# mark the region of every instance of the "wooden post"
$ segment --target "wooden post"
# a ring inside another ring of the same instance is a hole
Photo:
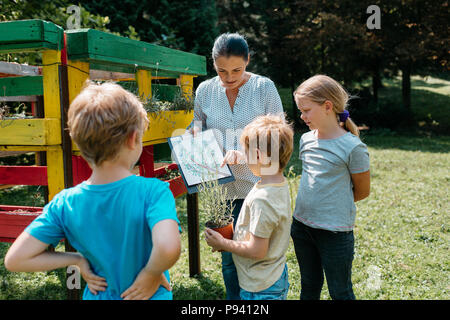
[[[42,57],[43,63],[43,80],[44,102],[44,113],[46,119],[56,119],[61,120],[60,93],[60,85],[58,67],[61,62],[61,52],[56,50],[45,50]],[[63,155],[62,148],[55,149],[47,150],[47,171],[49,195],[49,201],[59,192],[65,188],[63,170],[64,166],[63,161]],[[60,135],[62,132],[54,132],[55,135]]]
[[[189,260],[190,276],[193,277],[201,273],[200,255],[199,234],[199,227],[198,204],[198,194],[186,194],[187,204],[188,235],[189,255]],[[184,96],[189,99],[192,98],[193,90],[193,80],[194,76],[188,75],[181,75],[177,80],[177,85],[181,86],[181,91]]]
[[[74,61],[69,60],[68,63],[67,73],[68,75],[68,87],[69,105],[81,91],[84,84],[87,79],[89,79],[90,68],[88,62]],[[89,177],[91,171],[87,163],[79,156],[72,156],[72,166],[73,182],[75,186],[80,183]]]
[[[68,118],[69,100],[68,74],[67,59],[66,34],[64,34],[64,46],[61,58],[62,64],[59,68],[60,84],[60,96],[61,100],[60,104],[61,108],[61,132],[62,142],[64,173],[64,178],[65,188],[73,187],[72,148],[72,142],[69,134],[67,122]],[[80,289],[75,288],[71,289],[67,287],[67,300],[80,300]],[[76,252],[76,250],[66,238],[65,241],[65,252]],[[66,284],[69,276],[66,271]]]
[[[150,71],[144,70],[137,70],[136,75],[136,81],[138,86],[139,94],[139,95],[143,101],[144,101],[151,98],[152,96],[151,80],[152,76]]]
[[[188,75],[180,75],[180,76],[177,80],[177,86],[178,84],[181,88],[181,91],[184,96],[189,99],[192,98],[193,92],[193,80],[194,76]]]
[[[200,255],[199,236],[199,227],[198,204],[198,197],[197,193],[193,194],[186,194],[187,204],[188,236],[189,258],[189,264],[190,276],[193,277],[201,273]]]
[[[145,100],[151,99],[152,95],[151,81],[152,77],[151,72],[146,70],[137,70],[135,77],[138,88],[139,95],[142,101],[147,101]],[[139,160],[140,164],[139,170],[141,176],[150,177],[154,177],[154,166],[153,145],[143,147],[143,150]]]

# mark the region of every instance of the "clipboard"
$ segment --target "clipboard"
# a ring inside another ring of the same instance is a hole
[[[218,180],[219,185],[235,181],[235,178],[228,164],[220,169],[224,157],[222,149],[216,139],[212,129],[204,131],[198,132],[194,138],[191,134],[180,135],[168,138],[168,143],[172,152],[172,158],[177,164],[186,187],[189,194],[197,193],[199,185],[203,182]]]

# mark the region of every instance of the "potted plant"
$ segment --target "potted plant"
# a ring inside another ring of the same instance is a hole
[[[204,182],[199,185],[199,189],[201,196],[201,202],[203,209],[206,213],[206,220],[205,226],[221,234],[225,239],[233,239],[233,220],[232,213],[235,205],[229,205],[232,200],[227,200],[227,189],[220,185],[217,180],[212,180],[210,181]]]

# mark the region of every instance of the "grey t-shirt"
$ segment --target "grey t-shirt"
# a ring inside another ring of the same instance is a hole
[[[357,137],[349,132],[335,139],[317,139],[314,130],[301,135],[299,157],[302,162],[302,173],[294,213],[294,218],[311,227],[333,231],[349,231],[353,230],[356,212],[356,208],[353,196],[351,174],[361,173],[369,170],[369,157],[367,146]]]

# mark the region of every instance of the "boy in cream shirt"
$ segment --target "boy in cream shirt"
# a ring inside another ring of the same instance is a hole
[[[293,148],[293,131],[291,127],[281,116],[268,115],[259,117],[245,127],[240,139],[242,145],[245,151],[245,156],[241,154],[227,154],[224,159],[231,164],[238,162],[239,157],[244,156],[251,171],[261,178],[246,197],[236,224],[233,240],[225,239],[218,233],[210,229],[205,229],[205,236],[207,243],[215,250],[222,250],[232,252],[238,275],[241,300],[255,300],[286,299],[289,286],[288,273],[285,254],[289,244],[292,216],[290,202],[289,186],[283,172],[290,158]]]

